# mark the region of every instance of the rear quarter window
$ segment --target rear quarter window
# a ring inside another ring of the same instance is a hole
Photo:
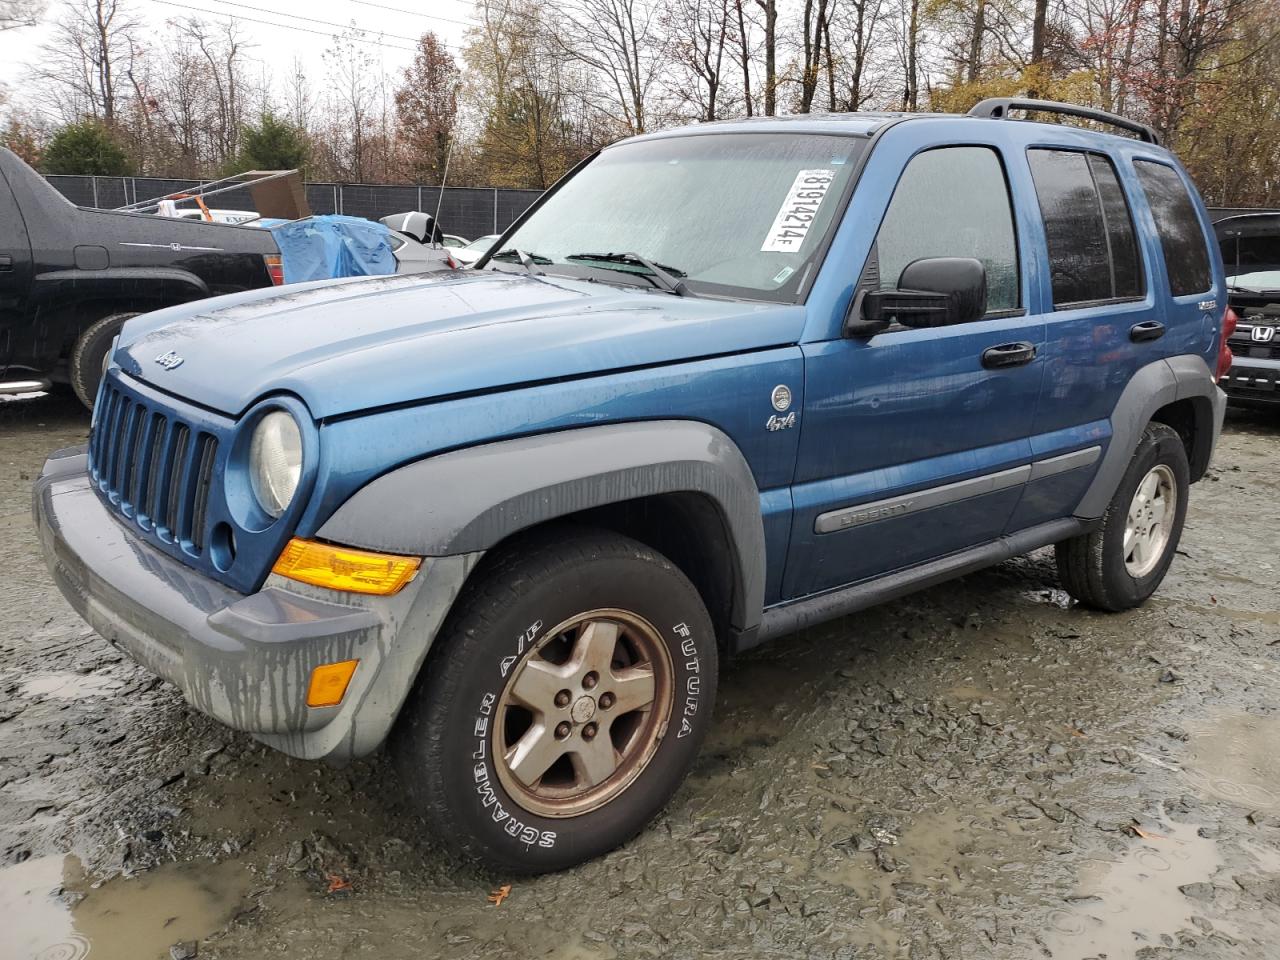
[[[1182,179],[1173,167],[1153,161],[1135,160],[1134,166],[1156,223],[1172,295],[1179,296],[1206,292],[1213,285],[1207,242],[1195,206]]]

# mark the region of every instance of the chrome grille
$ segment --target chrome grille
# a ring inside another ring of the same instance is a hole
[[[90,478],[119,513],[134,520],[139,527],[198,556],[203,551],[207,537],[208,505],[219,442],[214,435],[175,418],[168,411],[152,408],[141,399],[130,397],[109,381],[104,385],[90,442]]]

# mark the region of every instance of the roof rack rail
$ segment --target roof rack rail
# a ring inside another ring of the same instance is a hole
[[[1010,119],[1009,112],[1013,110],[1053,113],[1078,117],[1120,128],[1135,134],[1142,141],[1156,145],[1160,143],[1159,136],[1152,127],[1102,110],[1060,102],[1034,99],[997,97],[984,99],[967,112],[969,116],[999,119]]]

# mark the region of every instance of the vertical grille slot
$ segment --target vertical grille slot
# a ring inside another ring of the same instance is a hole
[[[213,471],[217,450],[217,441],[211,434],[201,433],[197,441],[197,469],[193,500],[190,538],[197,552],[202,551],[205,545],[205,530],[209,493],[212,485]]]
[[[103,490],[109,493],[112,489],[115,466],[117,459],[118,433],[121,422],[121,412],[127,402],[123,396],[117,396],[106,419],[102,422],[103,436],[103,447],[101,461],[99,468],[99,483]]]
[[[108,478],[108,482],[113,502],[117,502],[121,499],[123,475],[128,454],[128,433],[133,422],[134,404],[127,398],[121,405],[119,414],[112,438],[112,450]]]
[[[190,428],[185,424],[177,423],[173,427],[168,459],[169,465],[167,497],[165,507],[165,524],[176,541],[181,539],[179,524],[183,497],[183,481],[189,465],[187,450],[190,439]]]
[[[146,463],[137,500],[139,521],[153,526],[157,515],[157,504],[160,494],[160,478],[163,468],[163,452],[167,434],[167,422],[162,414],[154,413],[151,418],[146,453]]]
[[[123,476],[120,491],[121,504],[126,514],[131,516],[136,504],[136,486],[143,436],[148,421],[146,408],[135,403],[130,419],[129,427],[123,442],[124,456]]]
[[[96,414],[95,427],[90,441],[91,468],[94,481],[102,479],[105,462],[105,453],[110,430],[109,426],[118,397],[117,392],[111,388],[104,390]]]

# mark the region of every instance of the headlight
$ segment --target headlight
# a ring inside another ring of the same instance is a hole
[[[293,417],[283,410],[275,410],[262,417],[254,431],[251,442],[249,461],[252,490],[261,508],[273,518],[279,517],[289,505],[298,487],[302,464],[302,439],[299,427]]]

